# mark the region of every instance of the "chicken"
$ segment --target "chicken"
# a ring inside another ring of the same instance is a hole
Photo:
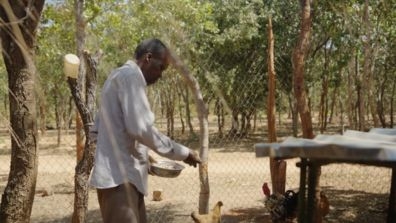
[[[265,200],[264,202],[265,206],[271,214],[272,222],[276,223],[279,222],[289,222],[293,221],[293,219],[297,217],[298,201],[298,193],[291,190],[286,191],[284,194],[274,193],[272,195],[267,183],[262,184],[262,190],[265,196]],[[322,190],[320,193],[320,198],[321,198],[319,207],[321,211],[323,217],[329,213],[329,202],[326,196]]]
[[[286,191],[285,194],[273,193],[272,195],[267,183],[264,183],[262,187],[263,192],[265,196],[265,200],[264,202],[265,206],[271,214],[272,222],[277,223],[275,222],[280,222],[289,221],[293,220],[297,215],[298,193],[291,190]]]
[[[196,212],[195,211],[191,213],[191,216],[195,223],[221,223],[221,206],[223,205],[222,201],[218,201],[211,211],[207,214],[199,214]]]
[[[323,191],[321,191],[320,194],[320,202],[319,207],[321,210],[322,215],[323,217],[327,215],[329,213],[330,209],[330,204],[327,197]]]

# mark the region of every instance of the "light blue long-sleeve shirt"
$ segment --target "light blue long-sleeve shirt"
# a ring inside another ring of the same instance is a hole
[[[97,132],[97,142],[95,156],[95,163],[91,175],[90,183],[93,187],[100,188],[111,188],[127,182],[134,184],[141,193],[147,195],[148,155],[148,147],[160,155],[173,160],[182,160],[186,159],[189,153],[189,148],[175,142],[168,137],[158,131],[154,126],[154,115],[150,108],[145,89],[147,85],[143,75],[140,69],[136,63],[132,61],[127,61],[122,67],[118,68],[112,72],[104,84],[101,95],[101,104],[100,109],[97,115],[93,132]]]

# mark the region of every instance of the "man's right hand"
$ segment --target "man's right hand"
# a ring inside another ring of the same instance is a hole
[[[202,162],[197,153],[192,150],[190,150],[188,157],[184,160],[182,161],[184,162],[190,165],[190,166],[194,166],[195,167]]]

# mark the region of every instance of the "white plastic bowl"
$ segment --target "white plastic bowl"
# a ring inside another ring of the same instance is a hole
[[[76,55],[72,54],[66,54],[64,57],[64,72],[67,77],[73,78],[77,78],[79,69],[80,61],[80,60]]]

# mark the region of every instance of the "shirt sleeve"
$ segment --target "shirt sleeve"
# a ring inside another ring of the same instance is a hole
[[[182,160],[186,159],[189,153],[189,148],[175,142],[165,135],[163,134],[154,127],[154,115],[151,110],[149,104],[145,90],[145,85],[140,74],[136,75],[132,73],[124,75],[119,80],[118,84],[120,87],[118,97],[123,114],[125,126],[129,134],[140,143],[148,147],[160,155],[175,160]]]

